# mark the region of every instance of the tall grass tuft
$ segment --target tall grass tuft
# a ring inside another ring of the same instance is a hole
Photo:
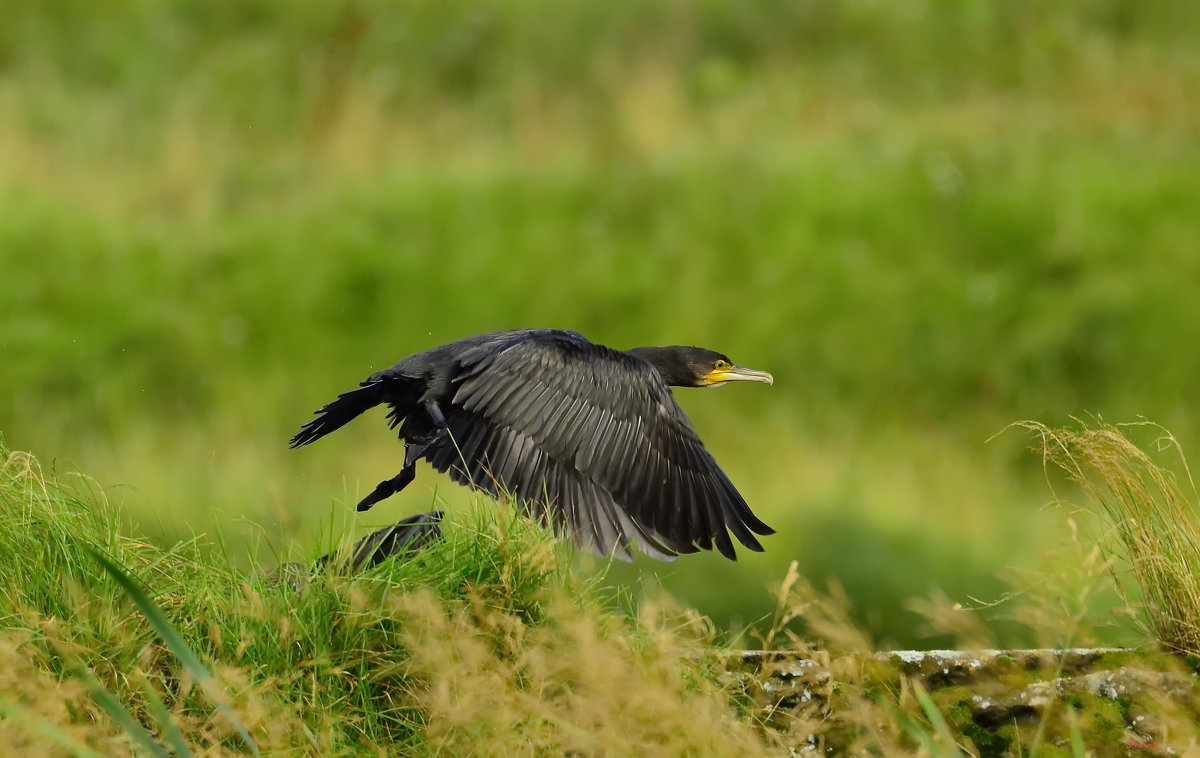
[[[1200,654],[1200,511],[1197,504],[1197,491],[1179,443],[1163,428],[1147,422],[1117,426],[1102,424],[1094,428],[1052,429],[1035,422],[1023,422],[1018,425],[1037,434],[1046,461],[1060,468],[1098,502],[1111,525],[1119,548],[1117,552],[1127,562],[1142,597],[1146,617],[1156,639],[1166,648],[1189,654]],[[1132,426],[1150,428],[1162,433],[1155,442],[1160,451],[1175,450],[1183,477],[1161,465],[1130,439],[1124,431]]]

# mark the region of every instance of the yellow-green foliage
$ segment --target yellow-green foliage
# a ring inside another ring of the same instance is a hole
[[[71,747],[86,746],[103,755],[121,754],[124,741],[117,726],[110,722],[93,702],[82,684],[72,680],[60,680],[49,673],[41,660],[30,654],[30,645],[23,635],[9,633],[0,638],[0,753],[7,755],[72,755]]]
[[[405,629],[402,636],[412,655],[406,666],[415,698],[426,719],[426,736],[431,747],[451,755],[486,754],[581,755],[714,756],[768,755],[764,739],[749,720],[736,716],[727,692],[700,674],[701,656],[712,656],[700,640],[687,638],[679,629],[643,627],[633,635],[625,623],[561,597],[546,597],[544,622],[534,627],[518,617],[488,607],[484,597],[475,597],[469,607],[449,608],[429,592],[418,592],[398,597],[394,602]]]
[[[1066,673],[1005,659],[960,681],[942,681],[941,667],[921,671],[875,655],[873,641],[853,624],[844,594],[816,592],[792,567],[778,592],[775,613],[763,644],[784,654],[749,673],[739,657],[716,643],[711,621],[663,600],[623,614],[589,574],[571,568],[565,547],[507,508],[473,510],[447,525],[447,540],[357,575],[279,575],[233,567],[210,548],[185,543],[168,552],[126,536],[96,491],[45,478],[30,455],[0,451],[0,614],[6,631],[0,642],[0,751],[87,756],[131,754],[131,739],[93,701],[103,687],[160,741],[171,740],[169,722],[197,755],[244,755],[234,724],[243,725],[264,754],[766,756],[791,748],[885,755],[951,755],[959,744],[993,756],[1020,746],[1049,754],[1066,750],[1075,729],[1086,745],[1102,751],[1121,741],[1155,738],[1177,747],[1195,746],[1197,695],[1179,661],[1125,653],[1096,659],[1119,666],[1141,689],[1117,699],[1077,689],[1051,699],[1036,720],[998,724],[971,716],[975,694],[994,699],[1043,686]],[[190,674],[143,616],[87,554],[93,545],[125,566],[216,678],[212,686]],[[971,612],[935,597],[920,606],[932,625],[968,640],[985,630]],[[1071,605],[1052,618],[1053,597],[1033,616],[1053,643],[1078,642],[1084,615]],[[765,676],[799,664],[803,673],[764,687]]]
[[[679,613],[644,612],[635,621],[610,611],[592,583],[568,571],[563,549],[521,517],[481,518],[449,528],[449,538],[406,562],[393,562],[359,577],[320,576],[293,582],[238,572],[184,546],[175,555],[120,536],[101,502],[43,478],[31,456],[3,451],[0,520],[4,525],[4,577],[0,582],[0,617],[12,632],[1,641],[0,703],[12,717],[0,732],[4,744],[28,750],[58,744],[90,747],[104,754],[122,754],[128,747],[76,678],[82,671],[113,692],[148,726],[155,724],[145,689],[153,687],[190,743],[206,754],[236,754],[231,725],[212,706],[122,593],[87,558],[86,545],[97,545],[129,567],[193,648],[210,660],[222,686],[220,696],[263,749],[327,755],[406,751],[459,755],[626,754],[632,744],[640,755],[765,755],[769,739],[734,709],[730,694],[712,676],[711,627]]]
[[[1147,618],[1159,642],[1171,649],[1200,656],[1200,501],[1186,461],[1179,455],[1184,478],[1161,465],[1130,440],[1123,429],[1112,425],[1078,429],[1051,429],[1032,422],[1023,425],[1039,434],[1046,459],[1065,470],[1100,505],[1111,527],[1114,543],[1111,547],[1122,557],[1118,567],[1122,574],[1131,575],[1130,589],[1139,591]],[[1162,434],[1156,441],[1160,452],[1180,452],[1178,443],[1166,430],[1151,424],[1134,425]]]

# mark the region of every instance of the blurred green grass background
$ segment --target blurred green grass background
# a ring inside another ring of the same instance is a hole
[[[402,451],[374,416],[300,453],[285,444],[311,410],[402,355],[470,333],[523,326],[570,327],[611,346],[699,343],[776,374],[776,386],[676,393],[720,463],[779,536],[735,566],[709,556],[612,571],[614,584],[665,587],[732,629],[770,613],[769,586],[794,558],[813,580],[839,580],[882,644],[933,644],[904,603],[940,587],[954,600],[993,599],[1006,589],[998,574],[1038,566],[1063,545],[1065,513],[1051,508],[1039,460],[1016,434],[985,442],[1011,420],[1097,413],[1114,422],[1146,416],[1169,425],[1185,444],[1197,439],[1194,393],[1200,370],[1200,50],[1200,6],[1162,0],[850,2],[462,2],[275,4],[259,0],[84,3],[9,1],[0,33],[0,430],[9,445],[93,474],[143,527],[165,541],[197,531],[219,534],[230,554],[315,554],[343,536],[469,495],[426,469],[406,492],[356,519],[349,504],[395,470]],[[1004,608],[988,611],[1005,643]]]

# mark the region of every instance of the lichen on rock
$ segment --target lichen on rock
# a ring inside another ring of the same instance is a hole
[[[756,651],[737,652],[729,663],[729,674],[739,682],[747,702],[760,711],[762,724],[781,735],[789,748],[834,753],[856,753],[867,743],[901,742],[904,734],[885,734],[871,725],[871,710],[905,714],[911,723],[924,723],[921,709],[911,694],[918,684],[930,697],[959,745],[982,757],[1022,754],[1069,755],[1073,730],[1096,755],[1123,754],[1133,745],[1140,755],[1181,755],[1190,750],[1200,750],[1200,690],[1196,675],[1179,657],[1159,652],[1101,648],[1052,650],[904,651],[836,656]]]

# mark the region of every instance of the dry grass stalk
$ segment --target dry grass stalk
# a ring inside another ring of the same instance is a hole
[[[1018,425],[1038,435],[1045,461],[1062,469],[1102,506],[1102,511],[1113,526],[1120,554],[1127,562],[1141,592],[1145,612],[1156,639],[1168,649],[1200,655],[1200,513],[1197,509],[1197,491],[1179,445],[1170,432],[1150,423],[1118,426],[1106,425],[1078,430],[1052,429],[1035,422],[1023,422]],[[1150,427],[1162,433],[1156,441],[1159,451],[1174,450],[1178,455],[1186,486],[1175,473],[1159,464],[1125,435],[1124,427]]]

